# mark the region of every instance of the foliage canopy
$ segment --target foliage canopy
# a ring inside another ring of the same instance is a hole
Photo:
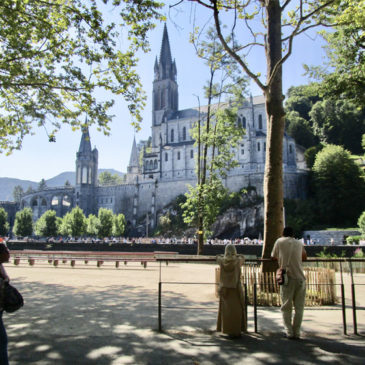
[[[13,229],[13,233],[17,236],[31,236],[33,233],[33,213],[31,207],[27,207],[22,210],[17,212],[15,218],[14,226]]]
[[[354,225],[359,216],[365,207],[365,178],[364,173],[356,163],[352,160],[348,151],[344,150],[341,146],[331,145],[327,145],[317,154],[313,168],[313,172],[315,191],[315,197],[319,211],[320,219],[329,225],[348,226]]]
[[[4,208],[0,207],[0,236],[5,236],[8,234],[9,230],[8,214],[7,213]]]
[[[137,52],[141,50],[146,52],[149,48],[146,32],[155,27],[155,22],[164,18],[157,12],[163,5],[152,0],[131,1],[125,0],[88,0],[54,0],[50,1],[36,0],[21,1],[1,0],[0,8],[0,151],[10,152],[20,148],[25,135],[33,133],[36,125],[44,127],[51,141],[56,140],[54,135],[63,123],[70,124],[74,130],[86,123],[89,125],[95,123],[102,132],[109,134],[110,110],[114,103],[112,96],[124,97],[136,127],[141,120],[140,110],[145,106],[145,96],[142,91],[139,77],[136,72]],[[118,48],[121,38],[126,46],[122,49]],[[105,17],[102,11],[107,11],[114,16]]]

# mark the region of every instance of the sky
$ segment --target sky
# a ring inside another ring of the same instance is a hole
[[[150,53],[141,55],[138,70],[145,91],[148,99],[146,107],[142,114],[143,118],[140,130],[137,134],[131,124],[131,118],[125,103],[122,99],[116,100],[113,112],[115,117],[112,123],[110,136],[105,136],[94,128],[90,127],[90,136],[92,147],[96,147],[99,152],[99,168],[108,168],[126,172],[134,136],[137,141],[147,139],[151,134],[152,96],[153,70],[155,58],[159,56],[164,24],[160,23],[150,34]],[[49,179],[63,172],[75,170],[76,151],[78,151],[81,137],[81,131],[72,132],[66,124],[57,135],[55,143],[49,143],[46,131],[42,129],[37,129],[35,135],[25,137],[21,150],[13,152],[10,156],[0,155],[0,177],[8,177],[39,182],[42,178]],[[197,57],[193,46],[189,41],[189,33],[193,30],[192,6],[184,8],[182,12],[175,9],[166,12],[167,18],[166,24],[168,31],[172,56],[176,60],[177,72],[177,80],[179,88],[179,110],[197,106],[197,95],[199,95],[201,105],[205,104],[202,92],[203,86],[208,78],[208,69],[204,62]],[[284,76],[283,83],[284,93],[290,87],[308,83],[308,79],[304,74],[303,64],[316,65],[322,64],[325,56],[322,39],[313,33],[309,36],[304,34],[294,40],[293,54],[284,65]],[[252,53],[250,61],[257,71],[265,73],[265,64],[264,55]],[[251,82],[249,91],[253,96],[260,95],[260,89]],[[203,19],[202,15],[198,14],[199,19]]]

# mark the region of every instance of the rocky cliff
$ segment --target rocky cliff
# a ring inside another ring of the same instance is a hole
[[[231,238],[244,237],[257,238],[262,237],[263,229],[263,220],[264,208],[262,203],[244,208],[229,208],[224,214],[220,215],[212,226],[213,236],[219,238]]]

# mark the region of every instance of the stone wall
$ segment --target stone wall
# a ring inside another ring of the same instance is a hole
[[[144,252],[165,251],[172,252],[176,252],[183,255],[196,255],[197,249],[196,244],[136,244],[132,245],[130,244],[112,243],[108,244],[102,243],[57,243],[35,242],[13,241],[9,241],[8,246],[10,250],[35,250],[58,251],[89,251]],[[237,253],[247,256],[260,258],[262,253],[262,245],[236,245]],[[327,253],[335,254],[339,256],[344,252],[345,257],[352,257],[358,246],[327,246]],[[204,245],[203,255],[212,256],[224,254],[225,245]],[[319,246],[306,246],[308,257],[315,257],[326,247],[317,245]]]

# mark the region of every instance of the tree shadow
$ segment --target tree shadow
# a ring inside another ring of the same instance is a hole
[[[264,310],[260,315],[260,320],[270,331],[257,334],[249,333],[237,340],[231,340],[216,333],[215,328],[217,302],[211,300],[191,301],[188,296],[168,290],[164,291],[163,304],[177,309],[163,309],[164,333],[157,333],[157,289],[147,289],[141,285],[108,285],[95,291],[84,288],[79,290],[66,285],[25,282],[25,278],[19,277],[17,286],[23,295],[25,302],[24,308],[11,315],[3,315],[9,338],[9,354],[12,365],[29,364],[89,364],[93,365],[140,364],[198,364],[202,363],[225,364],[241,363],[245,359],[250,363],[264,364],[269,363],[311,363],[322,364],[350,361],[351,364],[362,364],[365,353],[360,340],[349,343],[329,338],[311,336],[302,341],[290,341],[282,337],[278,327],[274,327],[274,332],[268,322],[276,323]],[[209,310],[195,308],[205,308],[209,306]],[[252,322],[252,312],[249,318]]]

